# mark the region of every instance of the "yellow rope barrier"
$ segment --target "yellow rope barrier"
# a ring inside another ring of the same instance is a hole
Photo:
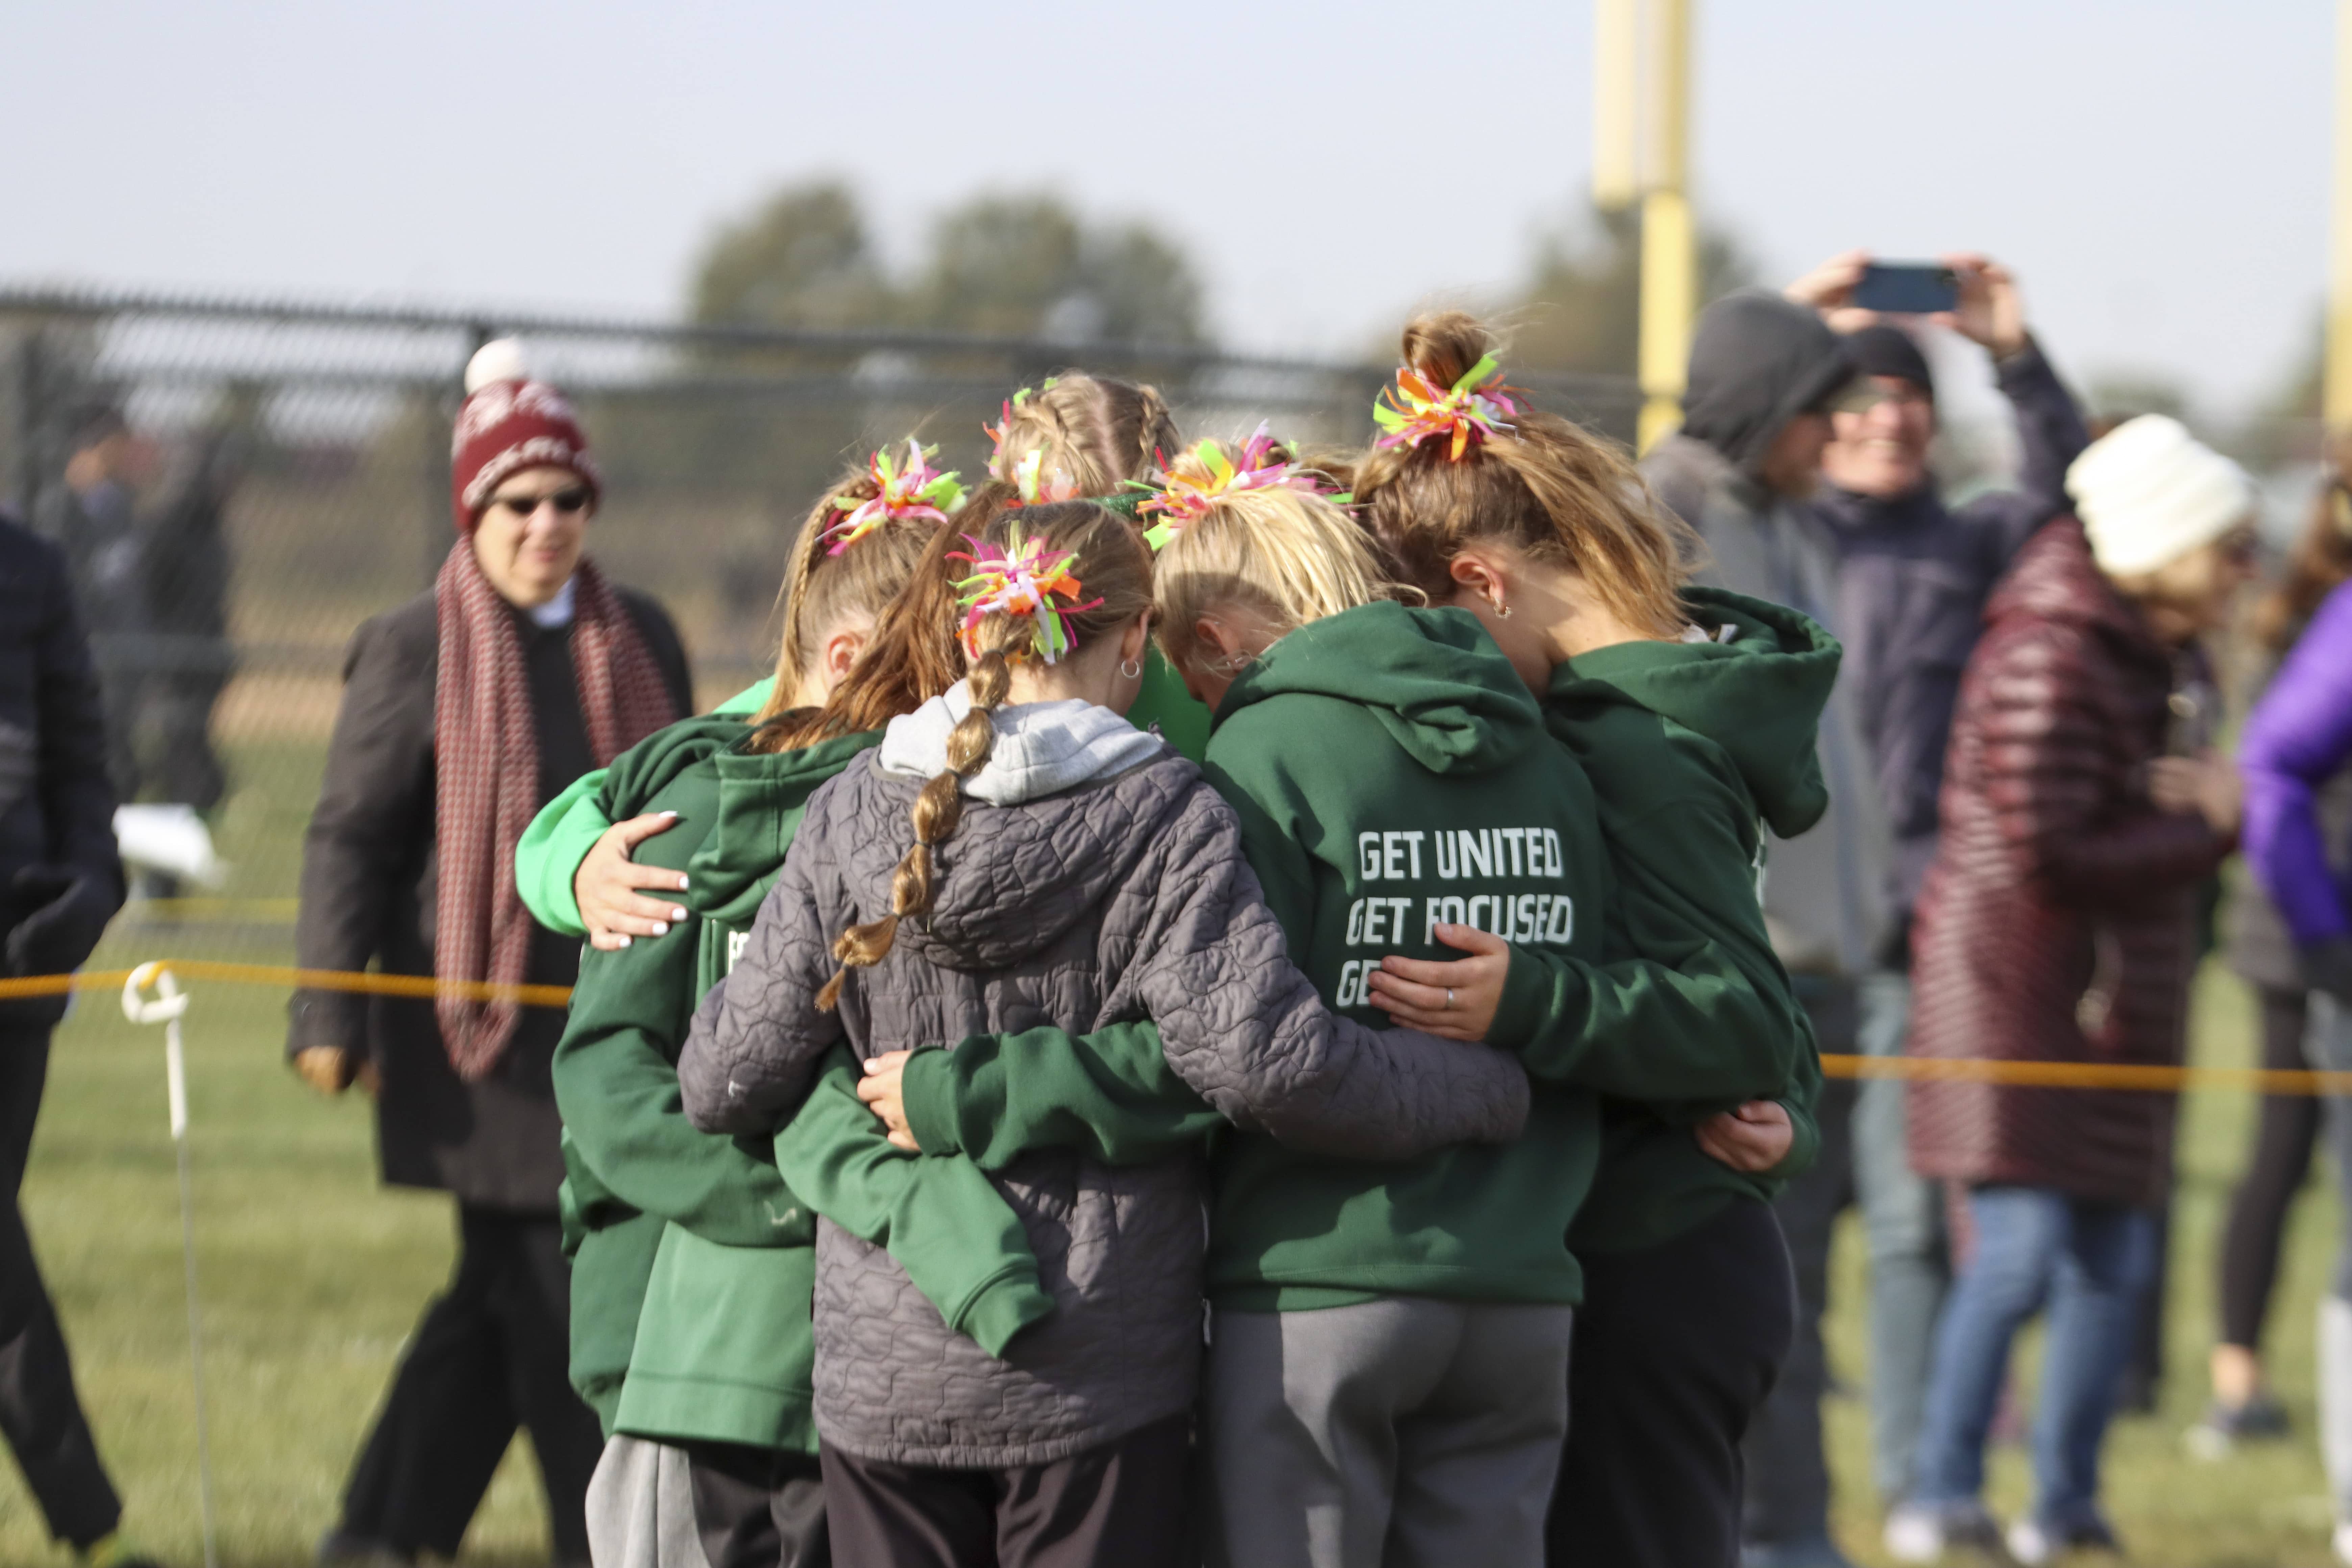
[[[2200,1089],[2222,1089],[2273,1095],[2352,1095],[2352,1071],[2285,1070],[2237,1068],[1825,1055],[1819,1059],[1828,1078],[1977,1083],[1995,1086],[2178,1093]],[[182,979],[420,998],[451,995],[472,1000],[512,1000],[530,1006],[564,1007],[571,998],[569,988],[551,985],[509,985],[395,974],[318,970],[202,960],[157,961]],[[123,969],[0,980],[0,1001],[92,990],[120,990],[133,971]]]

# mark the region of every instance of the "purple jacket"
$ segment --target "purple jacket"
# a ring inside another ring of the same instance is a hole
[[[2255,876],[2274,903],[2297,942],[2305,945],[2352,933],[2344,885],[2329,864],[2315,800],[2318,792],[2352,760],[2352,583],[2331,592],[2246,721],[2238,761],[2245,784],[2242,848]]]

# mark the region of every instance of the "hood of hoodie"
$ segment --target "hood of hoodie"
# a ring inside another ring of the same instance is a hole
[[[1407,754],[1433,773],[1477,774],[1510,764],[1542,738],[1540,705],[1473,615],[1453,608],[1424,609],[1383,602],[1355,607],[1294,629],[1260,655],[1232,685],[1216,712],[1219,723],[1254,703],[1285,693],[1312,693],[1351,702],[1369,710]]]
[[[882,739],[880,731],[853,733],[796,750],[769,753],[746,752],[742,740],[703,763],[716,773],[719,787],[716,820],[688,864],[687,903],[699,916],[735,927],[750,923],[781,867],[812,793]]]
[[[1746,289],[1714,302],[1698,318],[1690,360],[1681,433],[1714,447],[1751,478],[1756,477],[1773,439],[1790,418],[1850,381],[1854,372],[1846,349],[1814,310],[1763,289]]]
[[[990,715],[996,737],[982,767],[961,782],[962,794],[995,805],[1017,805],[1150,760],[1167,749],[1162,741],[1133,727],[1120,713],[1076,699],[1002,707]],[[942,695],[888,722],[877,759],[886,772],[924,781],[948,770],[947,746],[953,731],[972,710],[968,683],[960,681]]]
[[[1556,668],[1549,696],[1554,703],[1621,702],[1645,708],[1717,744],[1728,755],[1774,833],[1792,838],[1817,823],[1828,805],[1817,752],[1817,727],[1835,681],[1842,649],[1824,628],[1792,609],[1716,588],[1690,587],[1683,595],[1695,626],[1709,640],[1628,642],[1595,650]]]
[[[944,967],[968,971],[1006,968],[1053,944],[1134,879],[1171,821],[1202,786],[1199,767],[1132,728],[1149,750],[1138,762],[1130,746],[1097,752],[1097,771],[1049,793],[1003,804],[967,798],[955,831],[934,847],[934,900],[929,917],[901,922],[895,941],[911,953]],[[852,790],[849,824],[836,823],[833,852],[843,857],[845,881],[868,919],[889,909],[894,871],[912,841],[911,807],[929,779],[887,768],[879,752],[848,771],[837,787]],[[999,710],[999,723],[1049,728],[1062,716],[1037,711],[1062,704],[1034,704]]]

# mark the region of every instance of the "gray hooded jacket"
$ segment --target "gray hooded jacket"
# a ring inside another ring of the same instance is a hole
[[[769,1131],[801,1101],[825,1051],[845,1038],[858,1056],[1053,1025],[1075,1034],[1150,1016],[1175,1070],[1225,1116],[1309,1149],[1398,1160],[1461,1141],[1508,1142],[1522,1130],[1528,1102],[1524,1073],[1511,1058],[1402,1030],[1375,1031],[1334,1016],[1286,955],[1283,935],[1242,855],[1236,816],[1191,763],[1099,710],[1065,702],[1011,708],[995,714],[1001,755],[969,780],[960,828],[937,852],[936,905],[929,920],[904,921],[884,963],[850,973],[835,1013],[814,1008],[839,931],[887,910],[893,870],[910,836],[908,810],[965,700],[961,689],[894,723],[882,752],[819,789],[735,969],[702,1003],[678,1067],[686,1110],[711,1131]],[[822,1224],[814,1307],[816,1425],[828,1444],[869,1458],[959,1468],[1050,1463],[1189,1407],[1197,1387],[1203,1241],[1203,1166],[1194,1155],[1123,1169],[1053,1149],[1025,1155],[992,1178],[1023,1224],[1057,1310],[994,1359],[951,1330],[887,1252]]]

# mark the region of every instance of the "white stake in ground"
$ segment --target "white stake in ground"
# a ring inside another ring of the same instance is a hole
[[[137,1025],[164,1025],[170,1131],[175,1147],[196,1430],[202,1531],[205,1568],[218,1568],[202,1343],[193,1217],[193,1194],[188,1134],[186,1079],[181,1023],[189,1001],[167,965],[152,961],[136,968],[126,982],[121,1003],[127,1019]],[[149,1002],[141,993],[152,983],[157,998]]]

